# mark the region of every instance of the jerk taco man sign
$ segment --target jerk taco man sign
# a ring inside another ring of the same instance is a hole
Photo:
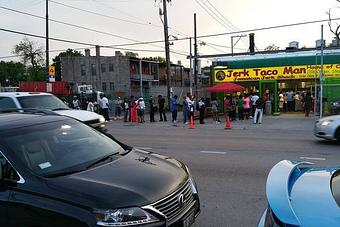
[[[318,78],[320,74],[321,66],[319,65],[302,65],[298,66],[288,66],[276,67],[256,68],[236,69],[232,69],[216,67],[214,70],[215,82],[255,81],[264,80],[273,80],[296,79],[311,79]],[[340,78],[340,64],[328,64],[324,66],[324,73],[326,77],[336,77]]]

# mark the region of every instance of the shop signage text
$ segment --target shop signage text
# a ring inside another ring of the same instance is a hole
[[[217,82],[247,81],[270,80],[300,79],[311,79],[318,78],[320,75],[321,65],[303,65],[301,66],[290,66],[276,67],[258,68],[236,69],[224,69],[222,70],[217,68],[214,70],[215,80]],[[340,64],[325,64],[324,67],[324,75],[327,77],[340,77]]]

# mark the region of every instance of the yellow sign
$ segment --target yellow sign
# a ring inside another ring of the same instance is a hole
[[[302,65],[300,66],[289,66],[277,67],[255,68],[237,69],[219,68],[217,67],[214,69],[215,81],[216,82],[254,81],[265,80],[279,80],[302,79],[310,79],[319,78],[320,74],[321,66],[319,65]],[[326,78],[335,77],[340,78],[340,64],[325,64],[324,67],[324,74]]]
[[[55,76],[55,66],[50,66],[48,67],[49,71],[48,69],[48,75],[51,76]]]

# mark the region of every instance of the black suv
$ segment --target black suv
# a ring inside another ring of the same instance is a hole
[[[199,200],[195,184],[186,166],[175,159],[149,152],[132,148],[119,142],[109,134],[104,134],[76,120],[61,116],[34,113],[2,113],[0,117],[0,226],[40,227],[49,226],[181,226],[190,226],[194,221],[200,210]]]

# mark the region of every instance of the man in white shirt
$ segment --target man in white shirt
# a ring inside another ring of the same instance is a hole
[[[100,94],[100,103],[101,113],[104,117],[106,121],[110,121],[109,114],[108,109],[109,111],[109,104],[108,100],[105,96],[105,94]]]
[[[253,118],[256,110],[256,102],[259,98],[258,93],[254,93],[254,96],[253,94],[251,98],[252,104],[252,116]]]

